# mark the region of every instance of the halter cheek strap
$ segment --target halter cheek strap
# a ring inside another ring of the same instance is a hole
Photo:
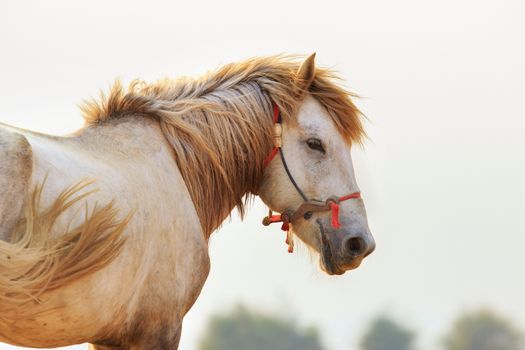
[[[278,153],[280,154],[282,163],[288,177],[297,191],[305,202],[309,200],[304,193],[300,188],[296,182],[290,171],[284,156],[284,153],[282,147],[282,118],[278,106],[272,101],[273,109],[274,133],[274,146],[272,150],[263,163],[266,168],[269,164]]]
[[[282,148],[282,118],[278,106],[272,101],[273,110],[274,132],[274,146],[270,153],[264,161],[264,167],[268,166],[279,152],[281,160],[288,177],[303,200],[304,202],[294,211],[286,211],[280,214],[274,215],[270,209],[268,216],[263,219],[263,225],[267,226],[273,223],[283,222],[281,229],[287,233],[286,243],[288,246],[288,252],[293,253],[293,238],[290,229],[290,223],[302,217],[306,219],[310,218],[314,212],[331,211],[331,224],[333,228],[338,229],[341,227],[339,217],[340,202],[351,199],[360,198],[360,193],[356,192],[340,197],[331,197],[324,202],[313,200],[309,200],[296,182],[287,165]]]
[[[278,106],[272,101],[273,111],[274,133],[274,146],[269,154],[266,158],[264,162],[265,169],[273,159],[278,153],[282,146],[282,124],[281,126],[282,118]]]

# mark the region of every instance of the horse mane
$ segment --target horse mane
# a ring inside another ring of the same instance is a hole
[[[84,102],[81,108],[87,125],[104,123],[125,116],[134,115],[157,118],[164,135],[173,148],[177,164],[187,186],[206,236],[216,229],[233,208],[237,207],[242,217],[251,194],[256,193],[264,170],[263,162],[272,147],[273,134],[271,105],[272,100],[279,106],[283,119],[292,123],[296,121],[298,108],[305,94],[297,74],[301,61],[294,56],[273,56],[254,58],[226,65],[197,78],[183,77],[176,79],[165,79],[149,84],[136,80],[125,90],[117,80],[107,95],[101,93],[101,100]],[[307,92],[317,99],[327,111],[346,142],[360,143],[365,135],[360,112],[351,100],[354,95],[336,84],[339,79],[332,70],[316,67],[315,76]]]
[[[27,302],[38,302],[41,294],[64,286],[100,270],[116,258],[122,250],[124,240],[121,236],[132,215],[129,215],[123,219],[118,219],[118,212],[113,203],[89,209],[86,204],[83,223],[77,226],[67,225],[63,236],[53,239],[49,239],[49,234],[59,218],[67,209],[92,194],[95,190],[84,191],[93,181],[80,181],[62,191],[48,208],[41,209],[41,196],[44,184],[39,185],[30,193],[24,215],[20,220],[12,233],[9,241],[0,241],[0,326],[6,321],[1,315],[7,311]]]

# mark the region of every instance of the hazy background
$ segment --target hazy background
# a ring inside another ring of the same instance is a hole
[[[340,277],[328,277],[319,272],[316,259],[303,249],[289,256],[279,227],[264,228],[259,222],[266,210],[258,201],[243,224],[235,217],[211,237],[210,248],[213,269],[198,301],[185,319],[180,349],[194,350],[210,314],[227,309],[240,301],[249,306],[295,317],[301,324],[318,326],[329,349],[350,350],[372,316],[384,310],[420,332],[419,343],[429,349],[436,348],[441,335],[460,311],[485,305],[499,311],[525,330],[525,222],[524,218],[525,178],[525,2],[517,0],[485,1],[315,1],[218,1],[206,3],[199,1],[0,1],[0,120],[15,125],[56,134],[72,131],[83,124],[76,104],[106,88],[118,76],[126,82],[138,76],[150,81],[164,76],[194,75],[226,63],[253,56],[282,53],[317,54],[317,63],[337,69],[350,88],[364,97],[357,103],[369,118],[367,126],[370,140],[363,149],[354,149],[355,167],[378,248],[357,270]],[[0,349],[15,349],[5,344]]]

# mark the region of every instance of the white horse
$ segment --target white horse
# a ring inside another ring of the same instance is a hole
[[[76,133],[63,137],[55,137],[4,125],[0,128],[0,341],[27,347],[55,347],[87,342],[95,349],[177,349],[183,318],[197,298],[209,272],[208,238],[236,206],[243,215],[247,197],[257,194],[271,209],[283,215],[269,215],[265,223],[282,221],[292,250],[294,233],[319,254],[322,269],[330,274],[341,274],[356,267],[376,246],[368,228],[364,206],[354,176],[350,148],[364,136],[360,113],[351,101],[351,95],[334,83],[334,75],[328,70],[315,68],[313,54],[302,64],[283,56],[252,59],[223,67],[200,78],[183,78],[148,84],[135,82],[125,91],[118,83],[100,101],[87,103],[83,108],[86,125]]]

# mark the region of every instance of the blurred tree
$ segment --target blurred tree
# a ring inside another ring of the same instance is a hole
[[[413,349],[413,344],[414,334],[410,331],[404,328],[389,318],[384,316],[380,316],[372,321],[368,329],[363,336],[360,343],[360,348],[364,350],[408,350]]]
[[[304,330],[300,330],[295,323],[267,315],[257,313],[246,309],[245,307],[240,306],[235,309],[230,314],[213,316],[210,322],[207,330],[200,344],[199,350],[266,350],[270,349],[275,350],[323,350],[317,330],[313,328]]]
[[[464,314],[456,320],[449,334],[445,339],[445,346],[447,350],[521,350],[525,349],[519,334],[511,324],[506,320],[501,318],[490,311],[486,310],[479,310],[474,312]]]

